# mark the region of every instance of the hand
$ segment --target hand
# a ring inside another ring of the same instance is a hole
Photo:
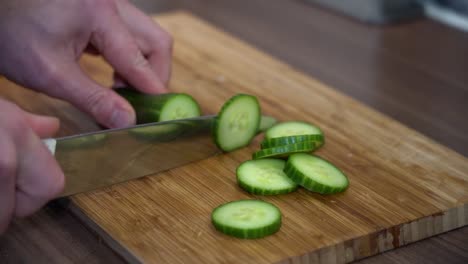
[[[62,191],[64,184],[64,176],[56,161],[49,151],[38,137],[50,137],[58,129],[59,123],[56,118],[40,116],[25,112],[15,105],[4,100],[0,99],[0,204],[0,234],[5,231],[12,217],[23,217],[31,214],[40,208],[48,201],[56,196]]]
[[[70,102],[80,109],[92,115],[101,124],[108,127],[121,127],[135,123],[135,113],[128,103],[111,90],[100,86],[85,75],[78,64],[79,57],[87,50],[97,51],[111,64],[119,75],[142,92],[151,93],[158,93],[166,91],[165,87],[170,77],[170,72],[172,41],[169,35],[149,18],[125,0],[2,0],[0,4],[0,72],[10,79],[22,85]]]

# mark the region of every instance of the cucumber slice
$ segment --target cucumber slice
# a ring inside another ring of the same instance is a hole
[[[280,137],[301,135],[318,134],[323,135],[322,131],[318,127],[308,123],[299,121],[291,121],[289,122],[283,122],[275,125],[269,129],[265,133],[265,138],[268,139]]]
[[[279,209],[272,204],[259,200],[239,200],[224,204],[214,209],[211,216],[212,222],[216,230],[228,235],[245,239],[252,239],[261,238],[275,233],[281,228],[281,213]]]
[[[315,142],[307,141],[303,142],[301,142],[296,144],[292,144],[286,145],[270,148],[263,149],[256,152],[252,156],[255,161],[255,159],[268,158],[282,158],[287,157],[292,154],[295,153],[306,152],[311,152],[316,149],[316,145]]]
[[[261,143],[261,148],[263,149],[281,146],[292,144],[295,144],[303,142],[308,142],[306,141],[313,142],[316,146],[317,148],[323,145],[324,141],[324,138],[322,134],[316,134],[314,135],[305,135],[289,136],[266,139],[264,139]]]
[[[138,124],[142,124],[146,123],[182,119],[200,116],[201,112],[199,104],[188,94],[180,93],[171,93],[155,95],[144,94],[130,88],[120,88],[115,90],[118,94],[125,98],[132,106],[135,110]]]
[[[248,192],[253,194],[264,195],[270,195],[285,194],[293,191],[297,189],[298,185],[289,178],[284,172],[285,161],[277,159],[263,159],[259,160],[250,160],[243,163],[238,167],[236,173],[239,186]]]
[[[332,164],[329,162],[319,157],[307,154],[300,153],[291,155],[286,163],[284,171],[293,181],[311,191],[323,194],[330,194],[344,191],[349,185],[349,181],[345,174]]]
[[[277,123],[277,120],[274,118],[270,116],[266,116],[262,115],[258,131],[257,133],[261,133],[267,130]]]
[[[249,144],[256,134],[259,126],[261,114],[260,107],[257,98],[251,95],[239,94],[234,96],[224,104],[214,122],[213,131],[215,144],[223,151],[232,151],[245,146]]]

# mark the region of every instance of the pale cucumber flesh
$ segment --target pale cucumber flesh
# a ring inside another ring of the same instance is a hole
[[[289,193],[297,189],[297,184],[287,177],[283,170],[286,162],[284,160],[274,159],[261,159],[259,160],[250,160],[243,163],[237,168],[237,180],[240,187],[250,193],[261,195],[273,195]]]
[[[264,237],[272,234],[278,231],[281,226],[281,212],[277,207],[270,203],[259,200],[238,200],[221,205],[214,209],[212,213],[211,219],[215,229],[225,234],[239,238],[252,239]]]
[[[319,157],[310,154],[298,153],[290,156],[285,167],[285,172],[293,181],[311,191],[326,194],[334,193],[343,191],[348,187],[349,183],[347,176],[331,163]]]
[[[259,126],[261,114],[258,100],[253,96],[240,94],[233,97],[224,104],[215,121],[214,130],[214,139],[217,146],[224,151],[231,151],[248,145],[256,134]]]
[[[265,132],[265,138],[267,139],[280,137],[291,136],[303,135],[314,134],[322,134],[322,131],[318,127],[308,123],[299,121],[291,121],[279,123],[273,126]]]

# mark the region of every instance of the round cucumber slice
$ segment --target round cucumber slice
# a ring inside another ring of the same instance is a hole
[[[214,141],[219,148],[224,151],[232,151],[245,146],[249,144],[256,134],[259,126],[261,114],[259,104],[257,98],[251,95],[239,94],[233,97],[225,103],[215,120],[213,129],[214,135]]]
[[[288,122],[283,122],[275,125],[269,129],[265,133],[265,138],[268,139],[280,137],[301,135],[318,134],[323,135],[322,131],[318,127],[313,125],[309,123],[298,121],[292,121]]]
[[[295,153],[307,152],[311,152],[316,149],[316,146],[315,142],[307,141],[306,142],[302,142],[295,144],[284,145],[270,148],[262,149],[256,152],[252,155],[253,160],[264,158],[282,158],[287,157],[292,154]]]
[[[286,163],[284,171],[288,177],[298,184],[311,191],[323,194],[330,194],[344,191],[349,185],[349,180],[345,174],[331,163],[319,157],[308,154],[300,153],[291,155]]]
[[[298,185],[283,172],[286,161],[277,159],[261,159],[259,160],[250,160],[243,163],[238,167],[236,172],[237,176],[237,180],[240,187],[250,193],[261,195],[276,195],[289,193],[297,189]]]
[[[252,239],[261,238],[275,233],[281,228],[281,212],[276,206],[270,203],[259,200],[239,200],[224,204],[214,209],[211,216],[211,219],[215,229],[227,235],[245,239]]]
[[[296,144],[309,141],[310,142],[314,142],[317,148],[323,145],[324,141],[324,138],[322,134],[313,134],[308,135],[288,136],[274,138],[264,139],[261,143],[261,148],[263,149],[275,147],[292,144]]]
[[[183,119],[200,116],[201,112],[200,108],[197,102],[190,96],[186,94],[180,93],[181,94],[176,94],[168,99],[161,111],[159,118],[159,121],[165,121],[172,120]]]

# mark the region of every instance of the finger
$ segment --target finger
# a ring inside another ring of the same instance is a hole
[[[130,32],[136,40],[139,47],[147,58],[154,72],[156,72],[163,83],[167,86],[171,75],[171,65],[173,42],[172,37],[151,18],[127,1],[119,1],[118,3],[119,11]]]
[[[59,128],[59,121],[57,118],[53,117],[38,115],[30,113],[24,111],[23,113],[25,119],[27,123],[32,129],[40,138],[51,137],[56,133]]]
[[[146,93],[161,93],[166,91],[165,87],[157,75],[152,70],[148,61],[142,53],[131,35],[118,15],[115,6],[114,9],[106,9],[102,15],[98,17],[97,28],[93,33],[91,37],[91,42],[100,52],[104,57],[115,69],[120,75],[137,89]]]
[[[7,134],[2,132],[0,135],[0,145],[2,149],[2,155],[0,155],[0,234],[4,232],[7,228],[12,217],[14,212],[15,202],[15,194],[14,196],[15,189],[16,167],[16,152],[11,140],[7,137],[2,135]]]
[[[15,217],[24,217],[33,213],[42,207],[50,200],[54,198],[61,193],[64,187],[64,175],[53,156],[31,129],[25,133],[23,140],[18,145],[18,155],[22,157],[18,162],[18,167],[16,183],[15,208]]]
[[[112,87],[115,88],[120,88],[128,86],[128,84],[118,73],[114,72],[113,77],[113,83]]]
[[[57,69],[49,73],[51,81],[49,81],[49,94],[56,97],[63,99],[70,102],[80,109],[90,114],[101,124],[109,128],[125,127],[135,123],[135,114],[132,107],[128,103],[128,102],[110,89],[102,87],[87,76],[75,62],[64,62],[53,68]],[[51,57],[50,65],[59,62],[60,59]]]

